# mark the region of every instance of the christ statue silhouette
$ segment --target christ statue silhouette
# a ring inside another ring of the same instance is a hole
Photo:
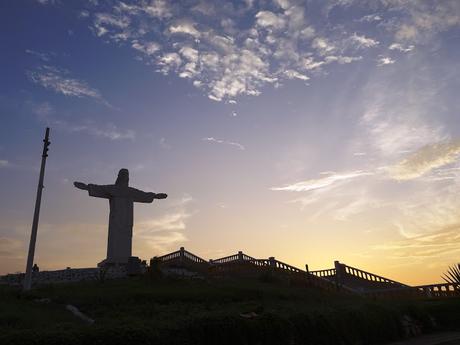
[[[108,235],[107,258],[97,265],[102,266],[106,264],[127,264],[129,259],[132,255],[132,239],[133,217],[133,202],[151,203],[155,199],[165,199],[168,195],[161,193],[145,192],[128,186],[129,178],[129,171],[126,169],[120,169],[115,184],[109,185],[104,185],[86,184],[79,182],[74,182],[74,187],[88,191],[89,196],[109,199],[110,210]]]

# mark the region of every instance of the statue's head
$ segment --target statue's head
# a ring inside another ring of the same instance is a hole
[[[115,184],[119,186],[128,186],[129,180],[129,173],[128,169],[120,169],[118,175],[117,179],[115,183]]]

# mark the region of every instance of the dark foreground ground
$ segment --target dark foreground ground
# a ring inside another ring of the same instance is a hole
[[[201,281],[162,279],[135,278],[101,282],[65,284],[43,287],[24,295],[19,290],[0,285],[0,344],[114,344],[229,344],[238,345],[277,344],[382,344],[403,339],[417,333],[460,331],[460,299],[420,301],[374,301],[301,287],[290,286],[282,282],[265,282],[260,280],[239,280]],[[70,303],[96,322],[91,324],[81,320],[65,308]]]

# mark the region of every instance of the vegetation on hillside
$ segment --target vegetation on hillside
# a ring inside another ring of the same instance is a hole
[[[442,328],[451,329],[460,324],[460,300],[407,302],[373,301],[354,296],[328,292],[297,286],[293,286],[281,281],[239,280],[177,280],[165,278],[152,280],[143,277],[101,282],[91,282],[45,286],[24,294],[15,288],[0,286],[0,341],[1,345],[12,344],[198,344],[365,344],[379,343],[399,339],[421,329],[426,332]],[[88,324],[74,316],[64,307],[69,303],[94,320],[95,324]]]

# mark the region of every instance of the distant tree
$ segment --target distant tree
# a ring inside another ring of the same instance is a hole
[[[449,267],[447,271],[442,277],[446,282],[456,285],[457,289],[460,288],[460,263],[456,263],[458,264]]]

